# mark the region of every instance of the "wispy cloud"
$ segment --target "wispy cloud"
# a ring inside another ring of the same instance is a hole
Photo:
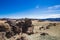
[[[59,10],[60,6],[60,5],[56,5],[48,7],[46,9],[40,10],[35,10],[29,13],[32,13],[26,17],[28,18],[38,18],[39,20],[39,18],[43,19],[48,18],[60,18],[60,8]],[[40,9],[38,4],[36,7],[36,8]]]
[[[51,14],[47,16],[44,17],[47,18],[60,18],[60,14]]]
[[[60,14],[47,14],[45,15],[32,15],[34,16],[31,15],[27,18],[35,18],[40,19],[51,18],[60,18]]]
[[[43,19],[48,18],[60,18],[60,5],[56,5],[48,7],[47,8],[42,10],[38,7],[40,7],[38,4],[35,8],[35,9],[28,11],[24,12],[20,14],[20,12],[16,13],[6,16],[6,17],[11,18],[26,18],[24,17],[31,18],[38,18],[39,20],[39,18]],[[39,9],[36,9],[37,8]],[[28,15],[28,13],[29,13],[29,14]],[[17,14],[17,15],[16,16],[16,14]]]
[[[47,7],[47,9],[42,11],[42,13],[40,12],[38,13],[44,14],[36,17],[37,18],[60,18],[60,5],[55,5],[53,6]]]
[[[60,5],[56,5],[48,7],[48,10],[56,10],[60,9]]]
[[[56,5],[48,7],[46,11],[44,12],[46,13],[50,13],[44,16],[41,17],[46,18],[60,18],[60,5]]]
[[[39,18],[43,19],[48,18],[60,18],[60,8],[59,10],[60,6],[60,5],[56,5],[48,7],[46,9],[39,11],[41,10],[37,10],[40,9],[39,6],[38,4],[35,8],[39,8],[35,10],[35,9],[31,11],[27,12],[29,11],[25,12],[22,13],[30,13],[25,15],[22,14],[22,16],[17,15],[19,16],[17,16],[15,15],[9,18],[26,18],[24,17],[31,18],[38,18],[39,20]],[[18,14],[19,14],[19,13],[18,12]]]

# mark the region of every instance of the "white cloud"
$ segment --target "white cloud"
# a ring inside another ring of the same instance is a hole
[[[48,7],[46,11],[45,12],[53,14],[54,15],[50,15],[54,17],[56,16],[59,17],[56,15],[59,15],[60,17],[60,5],[56,5]]]
[[[35,15],[27,17],[29,18],[35,18],[40,19],[51,18],[60,18],[60,14],[47,14],[45,15]]]
[[[60,14],[47,14],[49,15],[45,15],[35,16],[37,15],[29,17],[30,18],[34,18],[41,19],[52,18],[60,18]]]
[[[55,10],[60,9],[60,5],[56,5],[48,7],[48,10]]]
[[[60,13],[59,15],[60,11],[60,10],[56,10],[60,8],[60,5],[58,5],[52,6],[40,11],[41,10],[35,10],[36,8],[39,9],[40,8],[39,5],[37,5],[34,10],[27,12],[23,12],[20,16],[20,13],[16,13],[19,14],[17,16],[15,12],[15,14],[8,16],[6,17],[13,18],[26,18],[24,17],[31,18],[42,18],[40,19],[49,18],[60,18]],[[24,13],[27,13],[25,16]],[[29,14],[28,15],[28,13],[29,13]],[[31,13],[31,14],[30,15],[30,13]]]
[[[52,14],[47,16],[45,17],[47,18],[60,18],[60,14]]]
[[[60,5],[56,5],[54,6],[48,7],[48,10],[47,8],[41,11],[37,10],[39,11],[35,10],[34,13],[32,10],[32,14],[28,17],[31,18],[38,18],[39,20],[39,18],[43,19],[48,18],[60,18],[60,13],[59,15],[60,11],[60,10],[59,7],[60,9]],[[37,5],[36,8],[39,8],[39,5]],[[30,13],[31,13],[31,12],[30,11]],[[58,9],[59,9],[59,10],[58,10]]]

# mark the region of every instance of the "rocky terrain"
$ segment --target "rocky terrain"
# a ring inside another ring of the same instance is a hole
[[[58,21],[52,21],[44,20],[46,21],[35,20],[29,19],[25,18],[27,19],[21,19],[23,20],[19,19],[20,20],[13,19],[9,19],[5,20],[7,19],[3,20],[5,19],[1,20],[0,21],[0,40],[60,40],[60,22]]]

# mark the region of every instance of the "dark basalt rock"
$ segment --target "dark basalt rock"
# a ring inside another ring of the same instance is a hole
[[[44,36],[49,34],[47,33],[41,33],[40,35]]]

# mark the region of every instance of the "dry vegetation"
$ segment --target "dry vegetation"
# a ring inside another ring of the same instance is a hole
[[[25,20],[22,22],[21,21],[17,21],[15,20],[13,23],[8,22],[5,20],[5,21],[4,20],[2,21],[2,20],[0,20],[0,40],[60,40],[60,22],[42,21],[42,22],[40,22],[38,20],[32,20],[32,22],[30,22],[31,20],[28,21],[28,20]],[[6,37],[7,34],[8,32],[8,36]],[[14,29],[13,32],[12,29]],[[9,23],[10,23],[10,24]],[[17,25],[16,24],[17,24]],[[2,28],[2,29],[1,29]],[[15,29],[14,28],[15,28]]]

